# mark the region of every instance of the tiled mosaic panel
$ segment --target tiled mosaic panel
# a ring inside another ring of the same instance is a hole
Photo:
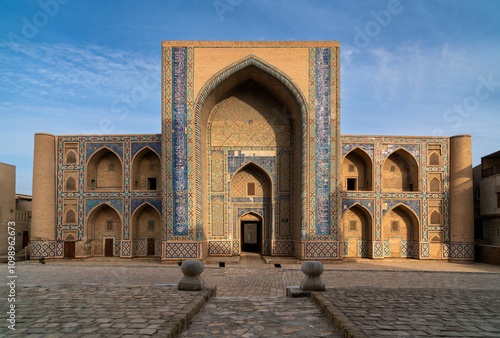
[[[175,258],[198,258],[198,247],[197,243],[165,243],[165,254],[164,258],[170,259]]]
[[[239,254],[240,252],[240,242],[237,240],[233,240],[233,254]]]
[[[449,246],[449,256],[450,258],[461,259],[473,259],[474,257],[474,243],[450,243]]]
[[[187,52],[187,48],[172,48],[173,58],[173,72],[172,83],[173,91],[172,95],[173,103],[173,167],[174,219],[173,236],[184,236],[188,235],[188,205],[188,197],[187,176],[188,172],[187,143],[187,138],[186,131],[187,125],[186,102]]]
[[[385,246],[383,242],[378,241],[373,243],[374,247],[374,254],[373,256],[377,258],[380,258],[384,257],[384,250]]]
[[[131,257],[132,255],[131,241],[126,240],[122,240],[121,243],[121,256],[124,257]]]
[[[430,244],[428,243],[421,243],[421,256],[424,258],[429,258],[430,256]],[[416,256],[414,253],[414,257],[417,256],[418,258],[418,250]]]
[[[339,258],[338,246],[338,242],[305,242],[305,252],[306,258]]]
[[[358,256],[361,257],[367,257],[367,241],[359,241],[358,244]]]
[[[121,241],[117,240],[115,240],[114,243],[114,255],[116,256],[120,256],[121,250]]]
[[[210,117],[211,133],[210,146],[249,147],[290,147],[290,126],[287,120],[275,119],[275,113],[271,110],[266,109],[259,111],[249,104],[234,97],[230,97],[225,99],[217,105]]]
[[[326,48],[316,48],[316,122],[315,149],[316,165],[315,169],[316,187],[316,198],[315,235],[330,235],[330,131],[330,49]]]
[[[272,254],[275,255],[283,255],[292,256],[293,254],[293,241],[276,241],[274,242],[273,243],[273,250]]]
[[[212,255],[227,255],[231,254],[231,242],[229,241],[210,241],[209,244],[209,254]]]
[[[63,257],[63,242],[58,242],[53,241],[49,242],[30,242],[30,249],[31,251],[30,256],[33,258],[39,258],[46,257],[48,258]]]

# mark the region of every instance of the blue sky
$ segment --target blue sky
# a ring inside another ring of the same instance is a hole
[[[481,156],[500,150],[500,1],[461,0],[433,1],[390,0],[380,1],[218,0],[183,1],[179,0],[118,1],[47,0],[36,1],[0,0],[0,161],[17,166],[17,193],[31,194],[34,132],[58,134],[89,134],[160,133],[160,62],[161,40],[336,40],[341,44],[341,134],[433,136],[472,135],[474,165],[479,164]],[[130,113],[125,115],[115,107],[125,101]]]

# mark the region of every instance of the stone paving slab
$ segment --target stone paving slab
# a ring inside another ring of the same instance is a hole
[[[193,320],[185,331],[179,337],[311,337],[341,337],[336,329],[328,321],[310,298],[295,299],[279,297],[267,298],[248,298],[216,297],[206,304],[203,309]]]
[[[387,288],[337,288],[314,294],[313,298],[342,333],[347,335],[375,337],[404,336],[423,336],[442,337],[446,336],[461,337],[500,337],[500,290],[491,290],[487,292],[483,290],[447,289]]]
[[[54,286],[18,287],[16,298],[16,322],[15,331],[10,330],[4,325],[0,325],[0,336],[14,333],[25,336],[32,335],[58,337],[80,337],[85,336],[104,337],[125,335],[171,337],[180,332],[188,322],[201,308],[204,303],[216,293],[214,289],[206,289],[199,291],[178,291],[176,286],[160,285],[135,285],[125,286],[121,285],[83,284],[63,284]]]

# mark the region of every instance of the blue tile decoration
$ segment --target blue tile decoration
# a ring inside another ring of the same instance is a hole
[[[91,210],[92,210],[96,207],[101,204],[108,204],[115,208],[117,212],[121,215],[122,213],[122,206],[123,204],[122,199],[88,199],[85,201],[86,207],[86,216],[87,218],[89,214]]]
[[[187,140],[186,131],[187,125],[186,102],[186,93],[187,85],[186,81],[187,61],[187,48],[172,48],[173,60],[173,72],[172,76],[173,92],[173,167],[174,219],[173,236],[188,236],[187,214],[188,210],[187,171]]]
[[[374,144],[372,143],[342,143],[341,147],[342,149],[342,157],[344,157],[352,150],[356,148],[359,148],[365,151],[373,161],[374,157]]]
[[[187,259],[191,258],[192,259],[198,258],[198,243],[171,243],[167,242],[165,245],[165,254],[164,258],[169,259]]]
[[[110,149],[117,154],[122,161],[123,161],[123,143],[94,143],[88,142],[85,144],[86,148],[86,158],[87,162],[94,153],[98,151],[102,148],[105,147]]]
[[[231,253],[231,242],[229,241],[210,241],[209,244],[209,254],[218,255],[230,255]]]
[[[315,151],[316,161],[315,173],[316,179],[316,214],[315,231],[316,235],[330,235],[330,48],[316,48],[316,147]]]
[[[342,199],[342,207],[343,213],[351,208],[353,205],[358,204],[362,205],[364,207],[369,211],[372,216],[374,215],[374,204],[375,204],[373,199],[344,199],[346,198]]]
[[[384,159],[388,157],[391,153],[400,148],[406,149],[409,153],[413,155],[418,163],[420,162],[420,146],[417,144],[387,144],[387,149],[383,151],[383,157]]]
[[[305,255],[307,259],[312,258],[339,258],[338,251],[338,242],[306,242],[305,245],[306,246],[305,251]]]
[[[158,155],[160,159],[162,155],[161,146],[161,142],[132,142],[131,145],[131,153],[130,158],[133,159],[136,154],[143,149],[143,148],[148,147],[155,151],[157,155]]]
[[[273,255],[277,255],[292,256],[293,254],[293,241],[276,241],[274,242],[273,243],[273,248],[272,253]]]
[[[152,205],[158,211],[161,216],[162,214],[162,200],[157,198],[156,199],[142,198],[131,198],[130,202],[131,200],[130,214],[133,215],[136,209],[143,205],[144,203],[148,203]]]
[[[387,203],[387,209],[383,210],[383,216],[384,218],[387,213],[387,212],[393,209],[393,207],[397,206],[397,205],[401,204],[409,208],[414,211],[417,216],[418,219],[420,219],[420,200],[400,200],[394,199],[396,200],[383,200],[383,203]]]

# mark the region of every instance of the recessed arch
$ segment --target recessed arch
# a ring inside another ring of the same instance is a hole
[[[136,153],[132,160],[132,167],[131,184],[132,190],[143,190],[156,191],[161,190],[161,160],[157,153],[151,148],[146,146]]]
[[[77,155],[75,151],[73,150],[69,150],[66,155],[66,159],[65,163],[69,165],[78,163],[77,162]]]
[[[77,186],[76,179],[73,177],[68,177],[65,184],[65,190],[70,191],[75,191],[77,190]]]
[[[123,165],[121,159],[115,152],[107,147],[102,147],[89,158],[86,169],[86,189],[99,191],[108,190],[122,190],[123,184]]]
[[[249,197],[251,196],[272,198],[273,194],[273,181],[271,177],[267,172],[267,171],[253,162],[249,162],[243,166],[232,175],[230,186],[231,197]],[[248,184],[252,183],[255,184],[253,194],[248,194]]]
[[[420,191],[419,182],[419,166],[417,161],[413,155],[403,148],[399,148],[390,154],[389,154],[384,161],[382,167],[382,189],[389,192],[410,191]]]
[[[134,211],[132,215],[131,232],[131,239],[133,243],[133,248],[132,255],[156,255],[157,251],[157,246],[161,244],[162,229],[161,214],[152,204],[145,202]]]
[[[420,240],[420,225],[419,218],[413,210],[401,202],[390,209],[383,218],[382,223],[382,235],[383,239],[390,248],[390,257],[413,257],[413,248],[418,247]]]
[[[373,240],[373,218],[369,210],[365,207],[358,203],[356,203],[344,212],[342,219],[342,231],[344,242],[346,242],[348,250],[347,257],[368,257],[371,253],[369,249]]]
[[[342,186],[343,190],[350,190],[369,191],[373,190],[373,163],[371,157],[364,150],[359,147],[356,147],[350,151],[344,156],[342,168]]]
[[[114,249],[116,241],[120,241],[122,237],[122,219],[119,212],[111,205],[107,203],[102,203],[92,209],[87,218],[86,225],[86,234],[89,241],[90,239],[93,255],[97,256],[104,255],[114,255]],[[108,241],[112,241],[111,252],[109,253],[106,252]]]
[[[307,105],[303,95],[291,79],[279,70],[250,54],[249,56],[223,69],[213,76],[204,84],[195,101],[195,128],[196,160],[197,172],[202,173],[208,172],[207,157],[209,147],[206,134],[210,116],[215,105],[232,90],[247,81],[252,81],[280,101],[286,109],[280,112],[292,121],[294,141],[292,156],[294,162],[302,164],[300,168],[296,168],[293,172],[295,210],[302,210],[301,215],[305,214],[305,200],[307,195],[304,190],[306,189],[307,151]],[[196,212],[197,218],[202,219],[202,224],[208,224],[208,203],[209,197],[208,186],[205,182],[206,178],[201,174],[196,176]],[[297,224],[306,224],[300,221],[300,217],[295,217]]]

